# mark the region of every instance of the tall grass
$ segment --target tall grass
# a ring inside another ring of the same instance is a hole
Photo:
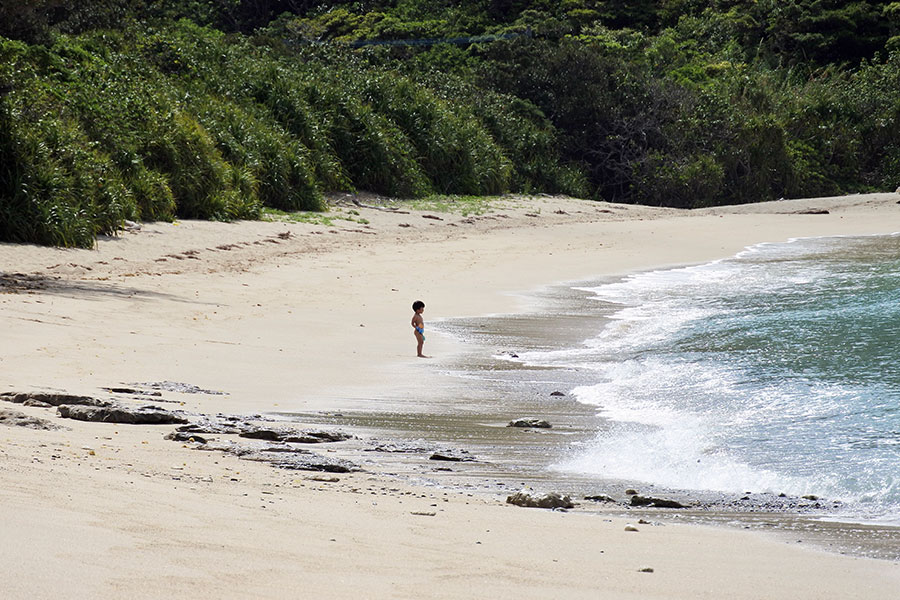
[[[155,28],[132,26],[120,31],[94,31],[78,36],[56,35],[46,47],[0,39],[0,86],[11,90],[3,99],[2,153],[0,239],[78,246],[91,245],[96,234],[114,232],[125,219],[170,220],[177,217],[211,219],[258,218],[263,207],[284,210],[322,210],[324,192],[362,189],[400,197],[420,197],[434,192],[450,194],[499,194],[510,190],[577,189],[575,176],[566,184],[553,145],[553,130],[542,117],[508,109],[505,100],[476,101],[477,91],[455,97],[440,86],[324,49],[296,52],[253,43],[250,37],[232,36],[184,21]]]
[[[407,79],[386,74],[357,81],[353,91],[375,110],[387,116],[403,133],[414,147],[418,160],[435,191],[442,193],[475,194],[496,194],[508,189],[511,170],[510,163],[493,139],[469,110],[441,99],[425,88]]]

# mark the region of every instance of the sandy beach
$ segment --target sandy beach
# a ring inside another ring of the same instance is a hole
[[[410,208],[370,199],[335,198],[327,218],[310,222],[152,223],[100,240],[92,251],[0,244],[0,393],[71,394],[133,406],[150,403],[194,421],[201,415],[262,415],[251,422],[300,428],[267,415],[383,410],[380,398],[413,413],[440,391],[458,384],[443,369],[464,350],[460,342],[427,329],[430,320],[526,311],[529,292],[546,285],[729,257],[749,245],[801,237],[891,233],[900,230],[900,194],[884,193],[685,211],[544,197],[498,199],[479,214]],[[634,520],[580,509],[562,512],[511,506],[492,496],[449,487],[413,485],[376,458],[353,473],[284,469],[185,439],[165,439],[177,426],[92,422],[60,417],[56,406],[0,401],[0,558],[8,574],[0,583],[1,598],[144,598],[204,596],[216,598],[460,598],[597,598],[864,599],[893,597],[900,588],[900,563],[823,552],[783,538],[734,528]],[[417,299],[426,301],[426,360],[416,358],[410,304]],[[348,441],[299,445],[335,461]],[[232,434],[212,435],[238,444]]]

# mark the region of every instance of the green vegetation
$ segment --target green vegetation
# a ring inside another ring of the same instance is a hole
[[[284,211],[276,209],[263,208],[261,216],[261,220],[272,222],[302,223],[332,227],[336,226],[338,221],[346,221],[365,225],[370,222],[366,219],[361,217],[359,212],[352,209],[345,211],[339,210],[333,211]]]
[[[809,0],[567,0],[561,1],[477,0],[465,3],[425,0],[338,2],[258,0],[100,0],[29,0],[0,4],[0,240],[85,247],[131,220],[288,218],[324,210],[324,193],[370,191],[476,214],[488,204],[473,198],[510,192],[560,193],[614,201],[690,207],[891,188],[900,184],[900,2]]]
[[[417,210],[430,211],[444,213],[458,214],[465,217],[482,215],[494,209],[496,204],[491,197],[482,196],[438,195],[432,195],[409,202],[410,207]]]

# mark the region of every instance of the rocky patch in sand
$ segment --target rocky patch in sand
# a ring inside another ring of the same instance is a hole
[[[520,418],[512,420],[508,423],[507,427],[524,428],[551,428],[552,426],[548,421],[536,418]]]
[[[245,460],[264,462],[283,469],[333,472],[340,473],[361,470],[353,462],[324,456],[299,447],[298,444],[334,443],[351,439],[351,435],[342,432],[317,429],[305,429],[269,425],[275,419],[261,415],[240,416],[219,414],[209,415],[167,410],[153,405],[130,405],[124,402],[60,393],[24,392],[8,392],[0,394],[0,400],[49,409],[55,407],[60,418],[91,422],[139,425],[182,425],[176,430],[165,437],[199,450],[226,452]],[[42,429],[62,429],[49,420],[29,416],[18,411],[0,410],[0,424]],[[195,391],[186,384],[179,384],[166,390],[181,393],[211,393],[206,390]],[[216,437],[233,436],[249,441],[245,443]],[[113,393],[119,393],[118,389],[106,389]],[[133,393],[132,388],[123,393]]]
[[[192,384],[168,381],[157,382],[137,383],[132,386],[147,388],[154,390],[158,390],[186,394],[226,395],[227,392],[204,389]]]
[[[84,396],[61,393],[29,392],[5,392],[0,394],[0,400],[27,406],[50,407],[54,406],[67,405],[108,406],[110,402],[88,396]]]
[[[670,508],[679,509],[688,508],[689,506],[674,500],[636,495],[631,495],[631,506],[644,506],[658,508]]]
[[[342,473],[361,470],[356,464],[342,459],[327,457],[297,446],[297,444],[319,444],[345,441],[354,437],[343,432],[314,429],[300,429],[282,426],[261,425],[260,421],[269,422],[273,419],[257,415],[247,417],[220,414],[215,416],[198,415],[165,437],[170,440],[183,442],[198,450],[219,451],[237,456],[241,459],[267,463],[283,469]],[[260,440],[256,443],[213,438],[213,436],[235,436],[243,440]]]
[[[4,409],[0,409],[0,425],[24,427],[24,428],[40,430],[53,430],[62,429],[62,427],[54,424],[47,420],[27,415],[18,411]]]
[[[218,415],[214,417],[202,416],[190,423],[178,428],[179,433],[207,435],[236,435],[243,438],[264,440],[276,442],[312,444],[345,441],[352,438],[351,435],[338,431],[332,431],[313,429],[305,429],[301,430],[283,427],[262,426],[252,421],[262,420],[256,416],[249,419],[231,415]]]
[[[417,454],[436,453],[435,447],[420,443],[399,441],[400,442],[393,442],[375,441],[370,447],[364,448],[364,452],[374,452],[404,454]]]
[[[242,444],[229,440],[218,440],[208,441],[202,438],[188,438],[195,449],[207,451],[218,451],[236,456],[240,459],[266,463],[279,468],[293,470],[318,471],[337,473],[344,473],[362,470],[356,464],[342,459],[327,457],[290,444]],[[176,432],[167,436],[167,439],[180,440],[185,432]]]
[[[57,409],[60,417],[82,421],[144,425],[175,424],[188,422],[187,418],[181,414],[150,405],[134,407],[112,404],[107,406],[61,405]]]
[[[369,446],[361,449],[365,452],[374,452],[390,454],[412,454],[426,456],[432,461],[443,462],[466,463],[477,462],[477,458],[467,450],[458,448],[440,448],[433,445],[423,444],[421,440],[415,442],[399,441],[376,441],[369,441]],[[438,468],[435,470],[451,470],[446,468]]]
[[[567,509],[575,507],[569,496],[564,496],[557,493],[550,493],[539,495],[534,495],[521,491],[507,497],[506,503],[518,506],[551,509]]]
[[[448,451],[437,451],[431,454],[429,460],[437,461],[458,462],[473,462],[476,460],[474,456],[470,455],[468,451],[464,450],[452,450]]]
[[[161,391],[150,391],[142,390],[126,387],[104,387],[103,389],[111,393],[120,394],[124,394],[140,396],[150,396],[158,398],[162,396]]]
[[[601,503],[616,503],[615,499],[605,494],[597,494],[595,495],[588,495],[584,496],[584,500],[589,501]]]

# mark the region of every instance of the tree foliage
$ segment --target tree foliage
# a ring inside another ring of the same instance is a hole
[[[88,246],[97,234],[114,232],[125,219],[255,218],[264,205],[285,210],[322,209],[324,192],[359,189],[406,197],[431,193],[494,194],[512,191],[566,193],[600,199],[688,207],[897,187],[900,175],[900,2],[801,0],[563,0],[477,0],[460,4],[437,0],[349,1],[283,0],[100,0],[28,0],[14,3],[0,0],[0,240]]]

